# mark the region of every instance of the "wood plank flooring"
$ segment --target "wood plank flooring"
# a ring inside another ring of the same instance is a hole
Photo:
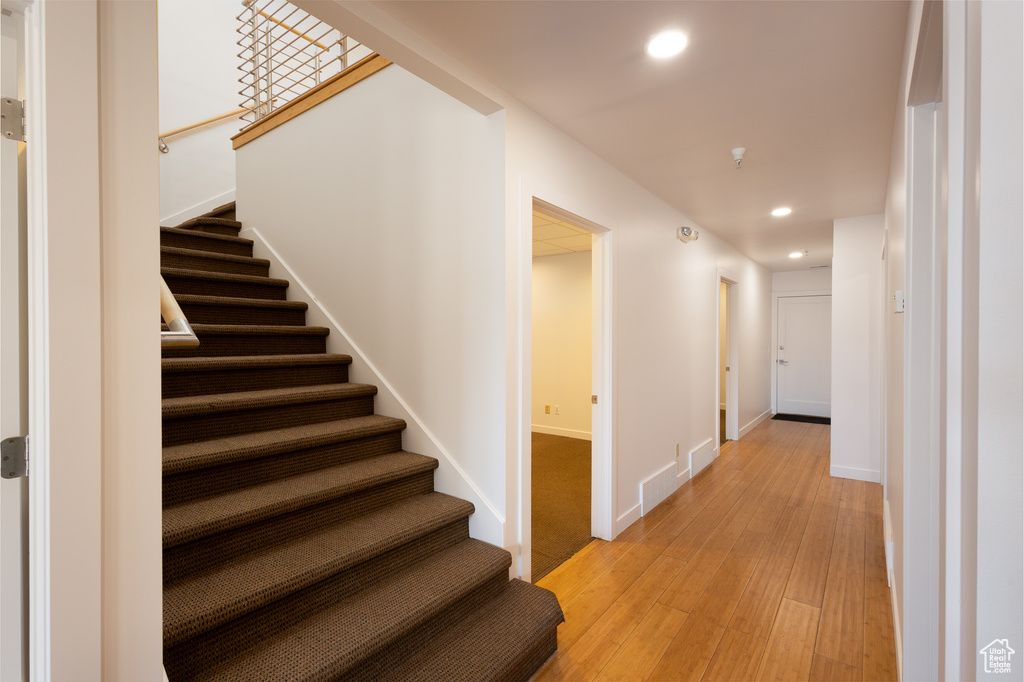
[[[829,477],[829,426],[768,420],[740,441],[725,443],[720,458],[612,542],[596,540],[537,583],[557,594],[567,621],[558,627],[559,651],[533,676],[535,681],[813,680],[897,680],[891,609],[885,567],[880,485]]]

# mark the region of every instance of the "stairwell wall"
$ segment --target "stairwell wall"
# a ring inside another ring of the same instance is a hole
[[[371,365],[418,422],[406,432],[405,447],[440,459],[436,489],[458,495],[464,488],[463,475],[480,494],[470,526],[474,536],[503,546],[504,474],[504,237],[501,194],[504,147],[504,114],[481,115],[396,66],[392,66],[239,149],[236,156],[238,218],[257,231],[302,282],[323,311],[338,322],[353,346],[363,352],[353,363],[353,380],[377,384],[365,371]],[[328,348],[342,341],[333,333]]]

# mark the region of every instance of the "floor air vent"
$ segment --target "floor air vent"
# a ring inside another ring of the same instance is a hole
[[[677,465],[673,463],[660,472],[640,483],[641,516],[645,515],[657,505],[668,497],[677,487]]]
[[[713,439],[709,439],[688,454],[690,455],[691,478],[695,476],[714,459],[714,443]]]

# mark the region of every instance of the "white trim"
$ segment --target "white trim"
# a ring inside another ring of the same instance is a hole
[[[549,188],[541,191],[527,178],[521,177],[517,213],[506,243],[516,262],[507,259],[507,267],[518,269],[507,273],[507,285],[515,289],[505,293],[509,304],[517,306],[518,315],[507,317],[508,324],[515,327],[516,334],[509,339],[510,365],[517,368],[515,399],[517,423],[510,426],[518,436],[517,449],[509,455],[517,460],[519,535],[521,550],[521,577],[528,582],[531,578],[532,522],[531,480],[532,476],[531,418],[532,410],[532,219],[535,202],[564,219],[592,232],[595,236],[592,251],[592,385],[599,402],[592,408],[591,533],[596,538],[612,540],[619,532],[615,516],[615,478],[616,464],[614,420],[616,398],[614,388],[613,259],[613,221],[604,218],[589,206],[579,207],[573,199]]]
[[[880,483],[880,472],[878,471],[849,467],[830,465],[830,476],[838,478],[843,478],[876,483]]]
[[[690,474],[691,470],[688,466],[687,468],[677,474],[676,485],[677,483],[677,488],[691,479],[691,475]],[[715,456],[717,457],[717,452]]]
[[[641,518],[641,504],[636,504],[636,505],[617,518],[615,524],[615,530],[614,534],[617,536],[635,522]]]
[[[533,424],[530,429],[536,433],[565,437],[589,441],[592,441],[592,434],[589,432]]]
[[[499,546],[505,545],[504,538],[505,518],[456,461],[426,425],[397,392],[392,385],[370,361],[337,321],[320,303],[298,275],[255,228],[244,228],[240,234],[254,240],[254,255],[270,260],[270,273],[272,277],[281,277],[290,280],[289,299],[308,303],[307,319],[310,324],[328,327],[331,331],[327,339],[329,351],[352,355],[355,362],[350,370],[354,380],[377,385],[376,407],[382,414],[405,419],[407,426],[402,440],[413,449],[439,460],[439,467],[435,474],[435,487],[440,491],[467,499],[476,506],[476,511],[470,518],[470,535]]]
[[[745,436],[762,422],[767,419],[768,419],[775,413],[770,409],[757,416],[746,425],[740,429],[740,438]]]
[[[898,682],[902,682],[903,678],[903,646],[901,624],[895,590],[890,589],[890,600],[893,618],[894,636],[894,641],[896,652],[897,666]],[[954,677],[953,679],[959,679]]]
[[[27,145],[28,245],[29,389],[29,434],[40,434],[32,440],[32,473],[29,477],[29,554],[28,559],[29,607],[29,668],[34,682],[49,682],[51,673],[50,514],[49,440],[45,436],[50,432],[49,393],[49,326],[47,186],[45,58],[44,28],[46,5],[40,2],[31,4],[25,11],[26,69],[26,98],[33,103],[26,110],[27,129],[32,131],[32,144]]]
[[[162,226],[176,226],[186,221],[200,216],[228,203],[234,202],[236,198],[236,190],[234,189],[205,201],[172,215],[165,217],[161,217],[160,222]]]
[[[740,281],[736,275],[726,269],[720,267],[716,269],[715,294],[715,394],[716,404],[726,411],[725,439],[738,440],[742,437],[739,427],[739,343],[735,330],[737,326],[735,322],[736,316],[733,291]],[[720,378],[722,362],[721,357],[721,304],[720,299],[722,282],[727,285],[726,295],[727,317],[727,353],[726,364],[729,368],[726,377],[726,395],[724,405],[721,394]],[[715,451],[719,450],[721,443],[720,414],[716,411],[714,415],[714,434]]]

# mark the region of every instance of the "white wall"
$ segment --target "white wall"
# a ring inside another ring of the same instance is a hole
[[[882,250],[884,234],[884,215],[878,215],[834,220],[832,280],[832,329],[831,392],[832,416],[830,456],[832,476],[876,482],[881,482],[881,417],[883,278]]]
[[[471,523],[478,533],[480,517],[497,510],[484,539],[504,545],[501,512],[505,506],[505,481],[501,465],[504,449],[504,362],[502,186],[503,115],[484,117],[394,65],[237,150],[239,220],[260,233],[363,354],[353,367],[354,381],[366,376],[369,362],[428,430],[408,429],[404,446],[442,460],[435,482],[439,490],[458,493],[461,468],[483,496]],[[340,343],[339,334],[331,334],[328,344]]]
[[[533,335],[533,390],[532,429],[536,432],[589,440],[591,436],[591,374],[592,326],[591,251],[533,258]],[[551,406],[550,413],[545,414],[545,405]]]
[[[163,132],[239,108],[241,102],[237,51],[236,17],[243,9],[238,0],[161,0],[158,4],[159,38],[159,130]],[[160,155],[160,224],[174,225],[234,199],[235,185],[235,159],[230,140],[243,123],[235,117],[167,140],[171,152]]]
[[[738,341],[739,425],[742,429],[769,415],[771,274],[699,226],[700,239],[685,245],[674,238],[680,224],[694,224],[688,216],[672,209],[530,111],[511,101],[508,106],[506,222],[509,232],[507,297],[510,337],[529,337],[530,310],[517,295],[522,288],[529,290],[529,271],[521,269],[521,255],[528,254],[532,200],[537,197],[609,229],[612,248],[613,312],[612,334],[614,373],[613,419],[614,471],[613,510],[616,534],[639,515],[638,483],[673,462],[677,442],[683,455],[711,437],[718,427],[718,406],[715,400],[719,272],[733,282],[734,333]],[[519,390],[529,392],[528,383],[519,389],[515,376],[529,376],[529,366],[521,364],[518,351],[510,344],[509,403],[522,399]],[[509,441],[510,461],[518,461],[519,442]]]

